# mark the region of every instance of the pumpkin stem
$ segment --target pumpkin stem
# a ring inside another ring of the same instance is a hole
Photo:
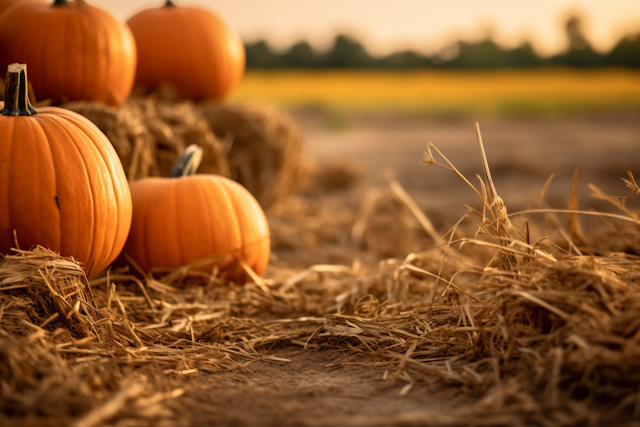
[[[69,6],[69,4],[68,0],[55,0],[52,6]]]
[[[203,149],[194,144],[188,146],[175,164],[171,171],[170,176],[172,178],[187,176],[194,174],[200,165],[202,159]]]
[[[15,63],[8,66],[7,71],[5,87],[5,105],[1,113],[6,116],[29,116],[33,114],[37,114],[37,110],[31,106],[28,95],[28,89],[26,69],[26,64],[19,64]]]
[[[176,7],[176,6],[171,0],[167,0],[164,6],[165,7]]]

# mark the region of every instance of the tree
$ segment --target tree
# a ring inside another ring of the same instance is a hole
[[[280,65],[285,67],[302,68],[316,68],[322,66],[323,58],[315,52],[308,42],[302,41],[295,44],[286,52],[280,57]]]
[[[553,65],[564,65],[576,67],[593,67],[603,65],[603,58],[593,50],[590,44],[583,34],[581,22],[579,17],[574,16],[569,18],[565,25],[565,34],[567,38],[568,45],[568,49],[566,53],[553,57],[548,62]]]
[[[628,36],[619,41],[618,43],[605,58],[606,65],[613,66],[623,66],[635,68],[640,68],[640,32],[634,36]]]
[[[324,62],[324,66],[328,67],[345,68],[349,67],[364,68],[374,65],[374,59],[368,54],[366,50],[359,42],[348,36],[344,35],[339,35],[335,38],[333,46],[329,52],[326,55]]]
[[[279,58],[271,49],[267,42],[263,40],[260,40],[252,44],[245,44],[246,60],[246,67],[265,68],[270,68],[278,66]]]

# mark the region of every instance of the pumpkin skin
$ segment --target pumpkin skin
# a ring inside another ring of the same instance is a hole
[[[15,4],[0,17],[0,67],[6,68],[9,64],[17,62],[29,64],[29,75],[36,97],[40,100],[50,99],[53,105],[75,100],[86,100],[97,101],[118,107],[128,96],[132,88],[135,76],[136,57],[135,42],[128,28],[103,10],[89,5],[66,4],[66,0],[62,0],[53,5],[30,1]]]
[[[12,7],[18,4],[26,3],[27,2],[34,3],[49,4],[49,2],[45,0],[0,0],[0,16],[6,11]]]
[[[264,213],[254,197],[238,183],[221,176],[204,174],[171,178],[144,178],[131,184],[133,211],[132,227],[124,251],[145,271],[155,267],[176,268],[209,257],[219,257],[221,259],[203,267],[203,271],[210,271],[217,265],[227,279],[243,284],[247,278],[237,260],[242,260],[260,276],[265,270],[270,256],[269,227]]]
[[[142,11],[130,18],[127,22],[134,36],[138,54],[138,67],[136,73],[136,85],[148,92],[166,84],[176,88],[181,96],[197,101],[206,100],[222,100],[239,82],[244,74],[245,62],[245,53],[242,40],[215,15],[209,11],[190,7],[178,7],[169,2],[165,6]]]
[[[81,261],[92,278],[103,270],[117,257],[125,243],[131,221],[131,201],[129,187],[120,161],[112,145],[96,126],[79,114],[56,107],[39,108],[38,114],[13,117],[0,114],[0,253],[8,254],[14,245],[14,229],[22,249],[38,244]]]

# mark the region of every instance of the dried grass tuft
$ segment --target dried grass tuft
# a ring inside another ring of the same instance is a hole
[[[57,319],[80,336],[100,340],[104,338],[103,328],[97,327],[103,318],[99,310],[95,307],[92,293],[83,269],[73,258],[62,258],[59,254],[40,246],[28,251],[16,249],[12,255],[0,256],[0,291],[4,292],[5,297],[11,297],[11,303],[2,305],[4,329],[11,325],[16,328],[22,328],[27,325],[37,330]]]

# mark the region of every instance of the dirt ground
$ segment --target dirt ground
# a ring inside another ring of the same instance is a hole
[[[412,385],[410,378],[395,375],[395,368],[381,362],[374,368],[360,364],[367,354],[355,356],[336,351],[315,351],[312,346],[305,350],[302,343],[293,343],[287,347],[273,350],[269,353],[289,362],[264,361],[251,364],[230,372],[215,374],[198,373],[189,380],[194,389],[180,398],[200,425],[253,426],[406,425],[458,425],[446,415],[464,413],[465,402]],[[447,228],[466,211],[464,204],[472,204],[475,196],[456,176],[435,166],[419,166],[419,161],[430,140],[471,180],[481,169],[472,118],[433,119],[398,115],[366,114],[337,115],[315,111],[293,111],[294,116],[303,128],[308,153],[319,163],[348,161],[357,164],[363,174],[357,190],[337,196],[326,195],[326,203],[344,203],[356,209],[370,188],[386,186],[383,172],[391,168],[399,180],[439,227]],[[592,181],[606,191],[618,195],[627,194],[621,179],[629,169],[640,177],[640,118],[636,113],[585,116],[490,119],[480,120],[484,142],[496,183],[510,211],[527,207],[537,196],[550,174],[580,168],[579,192],[582,208],[603,206],[604,202],[590,199],[587,184]],[[313,248],[313,257],[298,253],[294,257],[284,248],[274,247],[274,265],[291,263],[291,259],[326,262],[344,255],[349,249],[337,241],[322,248]],[[571,174],[564,174],[550,189],[546,198],[548,205],[566,208],[571,186]]]
[[[640,112],[554,117],[518,117],[504,118],[462,117],[436,120],[432,118],[394,114],[322,114],[301,111],[294,114],[304,129],[308,149],[312,156],[320,161],[346,159],[357,162],[363,167],[369,185],[384,185],[384,171],[390,169],[394,171],[398,179],[427,212],[465,212],[460,202],[469,203],[471,193],[459,178],[438,168],[421,166],[419,162],[430,141],[469,179],[475,184],[474,175],[482,172],[474,121],[479,121],[486,151],[496,185],[511,209],[521,209],[534,200],[552,173],[571,172],[558,178],[548,194],[550,203],[566,203],[574,168],[580,172],[579,193],[586,202],[590,193],[586,185],[592,182],[613,193],[624,194],[626,190],[619,177],[625,177],[628,170],[640,175]]]
[[[299,347],[279,349],[275,355],[289,359],[288,363],[258,362],[244,370],[221,374],[211,377],[200,377],[202,394],[188,398],[196,420],[203,425],[262,426],[395,425],[408,424],[395,419],[401,414],[423,420],[417,424],[423,424],[436,414],[443,414],[454,409],[460,400],[450,400],[419,390],[400,395],[402,388],[407,382],[392,386],[382,378],[393,376],[384,365],[375,368],[360,366],[358,357],[348,356],[335,352],[304,350]]]

